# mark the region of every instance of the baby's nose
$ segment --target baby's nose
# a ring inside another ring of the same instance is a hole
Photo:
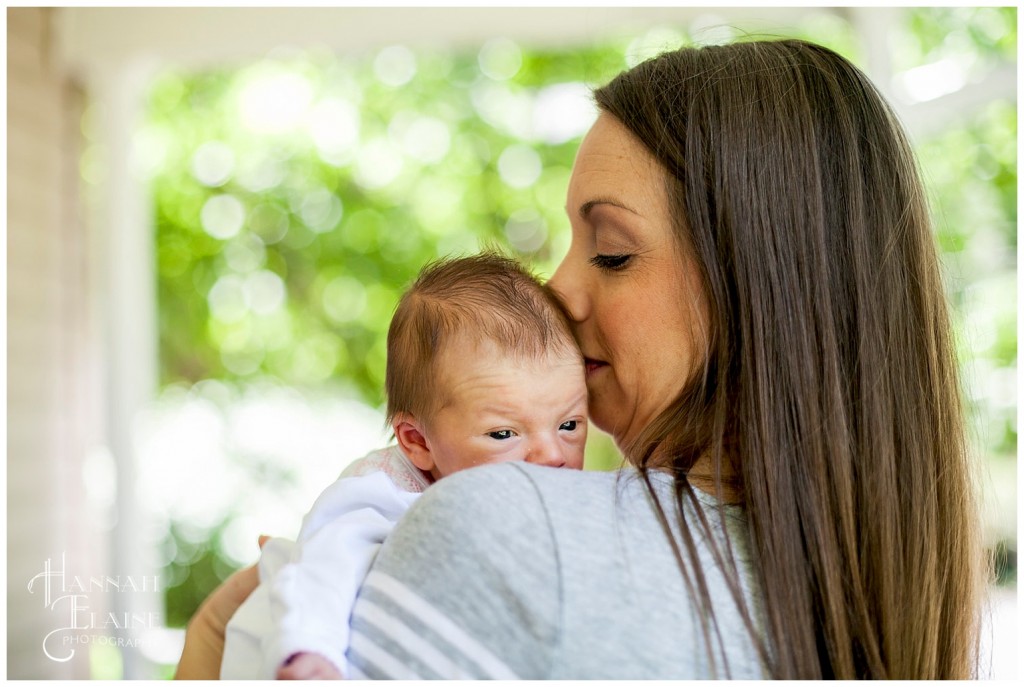
[[[545,440],[541,440],[534,443],[530,448],[526,457],[526,462],[541,465],[553,467],[562,467],[567,463],[563,454],[560,448],[555,442]]]

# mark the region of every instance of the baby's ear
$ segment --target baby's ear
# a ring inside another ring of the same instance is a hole
[[[435,466],[434,458],[420,422],[410,415],[402,413],[397,413],[392,422],[392,427],[400,448],[414,465],[419,469],[428,473],[433,473]]]

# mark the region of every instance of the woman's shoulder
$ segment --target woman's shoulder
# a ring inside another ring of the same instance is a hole
[[[353,612],[353,641],[348,660],[358,669],[354,676],[389,677],[543,678],[550,671],[550,649],[557,644],[560,629],[559,612],[560,605],[556,546],[536,489],[523,473],[509,465],[473,468],[445,477],[428,488],[400,521],[384,543],[365,582]],[[375,658],[385,646],[402,669],[389,672]],[[417,639],[404,645],[395,635],[404,636],[411,626]]]
[[[479,526],[492,520],[506,520],[510,514],[519,514],[519,519],[540,523],[551,509],[594,507],[611,504],[614,499],[614,486],[619,482],[617,473],[570,470],[516,462],[482,466],[458,472],[438,481],[429,488],[416,506],[417,510],[429,511],[433,518],[444,513]]]
[[[623,473],[576,470],[543,466],[522,462],[509,462],[477,467],[456,473],[439,481],[433,488],[441,487],[440,492],[464,494],[501,492],[510,489],[516,492],[530,492],[542,494],[550,490],[559,490],[568,488],[589,490],[608,491],[610,487],[622,481]]]
[[[540,524],[544,514],[543,504],[552,488],[563,488],[569,483],[577,485],[591,480],[587,475],[579,471],[540,467],[519,463],[502,463],[477,467],[457,472],[438,481],[426,491],[405,519],[414,521],[421,517],[428,519],[436,525],[440,522],[469,529],[506,528],[513,524],[518,527],[531,522]]]
[[[393,634],[370,621],[379,608],[390,618],[409,618],[407,626],[419,628],[419,637],[456,627],[459,642],[439,642],[438,651],[458,663],[454,670],[438,671],[436,676],[557,678],[562,677],[673,677],[706,675],[703,644],[679,638],[699,637],[701,612],[683,581],[673,549],[652,506],[648,484],[636,471],[585,472],[514,463],[468,469],[440,480],[421,496],[385,542],[362,591],[363,605],[354,612],[353,633],[376,646],[394,646]],[[743,630],[730,606],[731,591],[697,535],[695,551],[704,570],[708,592],[730,633]],[[671,517],[673,492],[670,476],[650,475],[650,485]],[[743,655],[744,674],[757,675],[756,664]],[[486,663],[494,669],[482,672],[472,666]],[[360,659],[367,675],[373,660]],[[608,648],[598,656],[592,649],[597,644]],[[401,649],[415,654],[413,645]]]
[[[598,538],[615,517],[615,474],[575,471],[517,463],[503,463],[464,470],[443,478],[426,490],[403,517],[389,536],[386,548],[400,553],[404,565],[412,564],[413,559],[445,560],[448,569],[463,568],[471,574],[504,575],[502,571],[545,579],[555,574],[560,556],[572,531],[588,539]]]

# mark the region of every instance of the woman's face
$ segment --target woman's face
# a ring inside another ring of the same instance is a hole
[[[591,419],[596,426],[612,435],[621,449],[674,400],[703,363],[708,316],[695,261],[684,254],[676,237],[666,188],[667,174],[650,152],[613,115],[601,114],[578,150],[567,196],[567,209],[572,227],[571,247],[549,283],[567,305],[585,361]]]

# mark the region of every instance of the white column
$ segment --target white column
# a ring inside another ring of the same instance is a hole
[[[78,193],[76,145],[80,104],[66,74],[54,63],[51,36],[54,9],[21,7],[7,12],[7,138],[6,275],[7,377],[6,473],[7,515],[6,668],[10,679],[80,679],[89,677],[88,648],[64,642],[76,634],[62,630],[72,625],[64,581],[55,577],[66,559],[86,571],[91,554],[102,549],[102,542],[83,515],[82,469],[88,415],[79,412],[90,393],[87,332],[77,314],[85,313],[85,297],[80,281],[86,265],[74,249],[84,240],[75,202]],[[47,570],[55,575],[39,577]]]
[[[137,500],[139,468],[137,416],[154,398],[158,383],[158,343],[154,235],[148,186],[136,164],[133,139],[143,115],[144,95],[152,70],[145,62],[128,60],[92,69],[89,87],[97,118],[97,142],[101,147],[102,182],[96,185],[93,220],[96,309],[100,322],[106,416],[104,424],[107,448],[114,461],[117,486],[115,508],[118,517],[112,533],[109,574],[140,580],[152,580],[159,574],[154,557],[156,545],[144,505]],[[119,617],[163,614],[162,593],[142,591],[110,594],[111,611]],[[124,678],[131,679],[154,677],[152,669],[139,647],[123,646]],[[114,631],[126,640],[142,640],[145,631],[133,628]]]

